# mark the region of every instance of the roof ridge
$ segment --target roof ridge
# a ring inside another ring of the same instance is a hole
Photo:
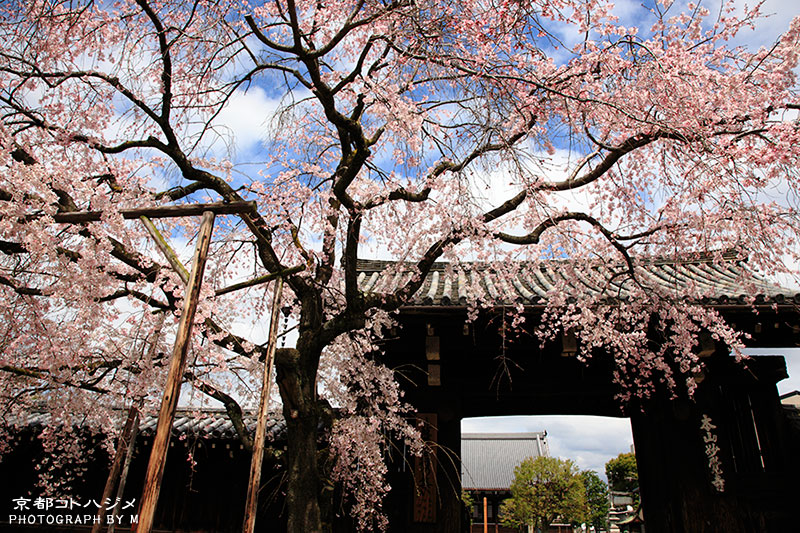
[[[461,440],[492,440],[490,439],[504,440],[523,439],[535,437],[547,437],[546,429],[542,431],[530,432],[491,432],[461,433]]]

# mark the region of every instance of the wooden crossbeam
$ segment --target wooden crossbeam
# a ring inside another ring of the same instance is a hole
[[[255,212],[256,208],[256,201],[242,201],[226,203],[218,202],[214,203],[165,206],[146,208],[136,208],[119,210],[124,219],[136,219],[144,216],[150,218],[165,218],[189,216],[199,216],[206,212],[210,212],[216,215],[231,214],[243,214]],[[101,220],[102,211],[82,211],[80,212],[60,213],[53,216],[55,222],[64,223],[81,223]]]
[[[189,273],[178,257],[174,250],[163,235],[148,217],[142,215],[140,219],[148,232],[159,249],[164,255],[170,265],[179,276],[185,285],[188,281]],[[302,264],[298,266],[287,268],[274,273],[264,275],[220,289],[215,290],[215,296],[221,296],[242,289],[251,287],[300,272],[306,268]]]

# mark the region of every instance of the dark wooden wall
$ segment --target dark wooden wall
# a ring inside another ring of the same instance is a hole
[[[640,476],[640,485],[648,532],[662,533],[789,531],[797,529],[796,507],[800,499],[800,438],[790,428],[779,402],[775,381],[785,366],[781,357],[757,357],[746,363],[746,368],[735,364],[732,358],[709,361],[706,379],[700,385],[693,401],[660,399],[645,405],[644,412],[635,414],[631,418]],[[711,485],[714,478],[708,457],[713,445],[718,447],[720,477],[724,480],[723,492]],[[701,429],[704,415],[713,423],[712,437]]]
[[[228,438],[202,438],[187,434],[183,439],[173,438],[169,450],[162,489],[155,518],[155,530],[217,533],[240,532],[241,528],[250,464],[250,453],[240,447],[238,441]],[[14,510],[12,499],[22,496],[34,498],[42,494],[42,490],[34,487],[37,476],[36,465],[43,463],[44,453],[33,429],[17,433],[12,451],[0,459],[0,507],[0,530],[63,531],[89,530],[85,528],[56,528],[48,527],[26,528],[1,523],[8,521],[8,515],[22,513]],[[282,473],[272,456],[265,456],[261,495],[256,530],[271,533],[285,530],[285,517],[280,480]],[[98,448],[95,452],[87,473],[72,489],[76,500],[85,503],[91,499],[100,500],[108,470],[107,454]],[[136,514],[153,437],[137,438],[137,448],[132,462],[123,501],[136,500],[136,506],[122,512],[127,523],[127,514]],[[51,510],[51,514],[96,514],[97,508],[91,505],[84,511],[59,511]],[[96,438],[87,437],[87,446],[100,441]],[[195,464],[187,459],[190,451]]]

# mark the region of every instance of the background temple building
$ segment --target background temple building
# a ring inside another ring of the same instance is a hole
[[[550,455],[546,431],[519,433],[461,433],[462,489],[470,494],[474,503],[471,517],[473,533],[483,532],[484,510],[484,498],[486,498],[487,521],[491,532],[516,532],[517,530],[500,526],[498,516],[500,503],[511,495],[509,488],[514,478],[514,470],[524,459]]]

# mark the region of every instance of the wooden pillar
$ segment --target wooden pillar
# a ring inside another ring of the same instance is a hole
[[[698,398],[700,405],[688,400],[654,401],[646,407],[645,413],[632,416],[631,421],[639,473],[640,490],[647,533],[745,533],[764,530],[751,522],[746,510],[740,504],[734,488],[733,477],[734,473],[724,436],[726,431],[718,417],[705,411],[703,399]],[[724,484],[723,490],[719,491],[712,483],[714,479],[704,438],[720,448],[715,454]],[[703,431],[704,415],[708,418],[713,429]]]
[[[253,533],[257,514],[257,507],[264,448],[265,444],[270,392],[271,376],[276,345],[278,328],[281,293],[283,285],[283,279],[278,277],[275,284],[270,320],[270,324],[267,351],[264,367],[259,408],[251,462],[250,474],[242,533]]]
[[[213,212],[207,211],[203,214],[191,271],[186,289],[183,308],[172,354],[156,432],[146,474],[139,510],[139,523],[132,529],[138,533],[151,533],[166,460],[168,445],[181,385],[195,312],[196,310],[215,217]]]
[[[488,533],[488,500],[486,496],[484,496],[483,501],[483,529],[484,533]]]
[[[460,477],[460,419],[455,417],[450,408],[441,408],[438,413],[421,413],[416,416],[421,420],[419,427],[424,439],[431,444],[423,453],[421,457],[414,457],[414,470],[413,523],[408,530],[416,532],[462,533],[462,507]]]
[[[461,526],[463,517],[461,494],[461,443],[460,418],[451,396],[457,394],[451,387],[455,384],[445,382],[447,396],[442,398],[437,414],[438,422],[438,433],[439,457],[437,470],[439,491],[438,495],[439,505],[438,526],[437,530],[441,533],[459,533],[463,531]]]
[[[129,444],[127,448],[122,470],[119,481],[116,493],[116,497],[121,502],[123,498],[129,470],[135,448],[135,444],[138,433],[138,412],[137,415],[137,420],[134,424],[130,436]],[[114,533],[116,520],[115,519],[119,512],[119,505],[113,508],[111,523],[108,528],[107,533]]]
[[[457,374],[454,369],[463,354],[454,350],[453,336],[462,337],[463,323],[458,323],[456,327],[450,327],[424,319],[403,324],[404,331],[418,339],[413,361],[420,374],[413,373],[410,378],[416,382],[417,386],[406,390],[408,400],[427,421],[420,427],[424,440],[435,440],[435,450],[426,451],[426,458],[414,458],[413,491],[413,512],[402,530],[411,533],[463,533],[463,503],[461,499],[461,434],[460,430],[462,383],[452,377]],[[426,428],[435,428],[435,434],[426,433]],[[424,478],[425,484],[420,483]]]
[[[781,450],[787,436],[781,429],[778,398],[774,383],[785,370],[781,359],[761,356],[742,364],[729,357],[718,357],[707,362],[705,380],[698,386],[693,399],[655,400],[645,405],[645,412],[631,417],[645,522],[648,533],[747,533],[755,531],[779,531],[797,529],[792,511],[800,496],[796,481],[799,473]]]

